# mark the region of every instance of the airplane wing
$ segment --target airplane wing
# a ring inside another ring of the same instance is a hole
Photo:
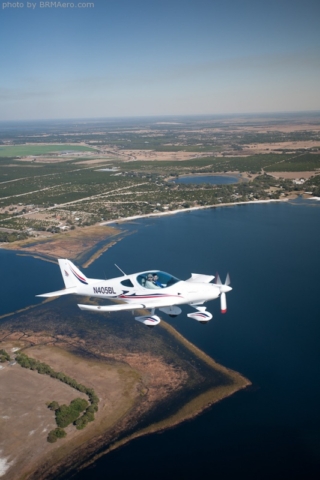
[[[201,274],[198,274],[192,273],[190,278],[186,280],[186,282],[195,283],[208,283],[214,279],[215,277],[213,276]]]
[[[92,305],[78,304],[78,307],[82,310],[96,311],[103,312],[110,312],[128,310],[145,309],[149,309],[165,307],[169,307],[174,305],[174,302],[167,299],[159,299],[155,301],[149,300],[142,304],[134,303],[127,303],[112,305],[96,306]]]
[[[146,306],[141,304],[119,304],[115,305],[99,306],[90,305],[82,304],[78,304],[78,307],[82,310],[94,311],[105,312],[109,312],[125,310],[130,310],[141,309],[146,308]]]

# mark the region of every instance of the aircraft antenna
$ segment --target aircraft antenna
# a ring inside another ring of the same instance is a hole
[[[116,264],[114,264],[124,276],[125,275],[127,274]]]

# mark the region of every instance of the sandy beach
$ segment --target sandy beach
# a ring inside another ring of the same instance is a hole
[[[226,207],[231,206],[251,204],[265,203],[278,202],[282,202],[290,200],[288,199],[296,198],[296,194],[294,196],[281,199],[257,200],[253,201],[239,202],[224,203],[212,205],[193,207],[181,209],[170,211],[160,212],[134,216],[121,219],[113,220],[100,223],[101,226],[128,222],[144,218],[153,217],[157,217],[170,215],[174,215],[180,213],[193,211],[212,208]]]

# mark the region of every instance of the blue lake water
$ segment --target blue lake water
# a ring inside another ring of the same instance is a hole
[[[61,285],[61,276],[60,271],[54,263],[45,262],[39,259],[36,259],[30,256],[21,255],[11,251],[0,249],[1,292],[0,315],[14,311],[30,305],[35,305],[41,303],[44,299],[35,297],[35,294],[56,290],[53,285],[60,289],[64,285]]]
[[[174,180],[173,179],[174,183],[191,184],[203,184],[203,183],[219,185],[226,184],[233,184],[239,182],[239,177],[235,176],[223,175],[195,175],[197,176],[192,176],[180,177]]]
[[[115,262],[127,273],[149,269],[165,270],[182,279],[188,278],[191,273],[215,274],[217,270],[222,278],[229,272],[233,289],[227,296],[228,314],[220,315],[218,300],[206,305],[215,317],[205,327],[186,317],[189,307],[184,307],[182,315],[170,321],[178,331],[222,364],[239,371],[253,382],[253,388],[240,392],[216,405],[198,417],[164,433],[140,438],[100,459],[95,465],[76,475],[76,480],[137,478],[142,479],[182,479],[207,478],[230,479],[236,477],[254,479],[277,477],[285,479],[305,479],[318,478],[320,473],[320,350],[319,273],[320,203],[299,200],[289,203],[254,204],[188,212],[166,217],[143,219],[125,227],[137,232],[115,245],[85,271],[86,275],[98,278],[118,276]],[[8,311],[35,302],[33,294],[62,288],[58,266],[0,250],[1,270],[3,281],[1,311]]]

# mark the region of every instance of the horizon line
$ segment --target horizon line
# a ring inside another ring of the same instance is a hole
[[[224,117],[255,116],[290,115],[313,114],[320,114],[319,108],[314,110],[289,110],[265,112],[218,113],[214,113],[208,114],[209,113],[185,114],[161,114],[139,115],[117,116],[80,117],[71,117],[61,118],[57,117],[51,118],[44,118],[0,120],[0,124],[6,123],[23,122],[40,122],[63,121],[78,121],[117,120],[140,119],[163,118],[201,118]]]

